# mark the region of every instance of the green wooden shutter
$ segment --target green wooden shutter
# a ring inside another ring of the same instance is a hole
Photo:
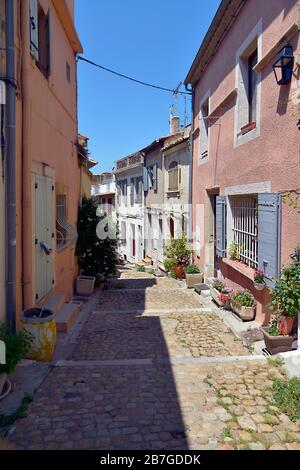
[[[39,44],[38,23],[38,1],[36,0],[30,0],[30,19],[29,17],[30,25],[30,51],[37,61],[39,60]]]
[[[275,278],[279,276],[280,270],[280,255],[281,233],[281,197],[280,193],[263,193],[258,195],[258,268],[265,272],[266,284],[270,287],[274,287],[275,283]]]
[[[35,270],[36,300],[38,301],[51,291],[53,284],[54,277],[53,274],[53,258],[54,240],[52,235],[54,230],[53,223],[53,180],[50,178],[37,175],[35,177]],[[41,241],[47,244],[49,248],[52,248],[52,252],[50,255],[46,255],[40,245]]]
[[[227,232],[226,209],[226,198],[223,196],[217,196],[216,199],[216,252],[217,256],[221,257],[221,258],[226,256]]]

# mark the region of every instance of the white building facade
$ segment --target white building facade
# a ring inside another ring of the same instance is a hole
[[[115,176],[116,180],[116,211],[120,242],[119,252],[121,257],[129,262],[134,263],[140,262],[144,257],[144,204],[143,181],[144,152],[136,152],[116,162]]]

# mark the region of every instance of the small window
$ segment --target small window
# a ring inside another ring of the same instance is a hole
[[[70,224],[67,219],[67,199],[66,195],[57,195],[56,198],[56,239],[57,249],[61,249],[74,244],[77,238],[77,231],[74,225]]]
[[[178,191],[179,189],[179,172],[178,163],[176,162],[172,162],[169,167],[168,174],[168,190],[171,191]]]
[[[209,114],[209,99],[208,99],[204,101],[205,102],[201,105],[200,116],[200,160],[205,158],[208,157],[209,134],[209,122],[208,118]]]
[[[249,123],[257,121],[256,120],[257,95],[257,82],[258,84],[257,74],[254,68],[257,63],[258,59],[258,54],[257,49],[248,57],[248,94],[249,116]]]
[[[67,61],[66,64],[66,78],[69,83],[71,83],[71,68],[69,63]]]
[[[50,73],[50,11],[46,14],[41,6],[37,0],[30,0],[30,46],[31,54],[35,57],[37,66],[46,77],[48,77]]]

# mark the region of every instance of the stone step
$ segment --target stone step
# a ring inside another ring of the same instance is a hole
[[[71,328],[74,324],[78,317],[81,305],[81,302],[71,302],[69,303],[65,303],[58,313],[56,317],[56,327],[58,332],[67,333],[69,332]]]
[[[48,309],[52,311],[54,313],[55,317],[65,302],[65,296],[63,295],[53,295],[55,296],[50,296],[46,301],[44,305],[44,309]]]

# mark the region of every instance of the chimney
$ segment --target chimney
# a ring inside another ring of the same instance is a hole
[[[170,116],[170,135],[178,133],[180,130],[180,120],[179,116]]]

